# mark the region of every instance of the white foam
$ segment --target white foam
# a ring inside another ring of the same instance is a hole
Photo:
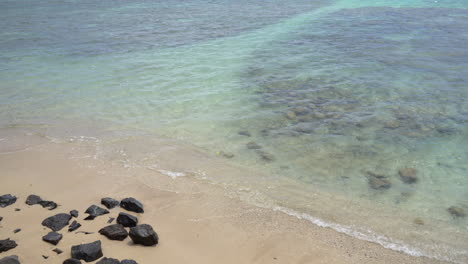
[[[165,170],[159,170],[157,171],[172,178],[173,179],[175,179],[179,177],[183,177],[187,175],[186,174],[181,172],[176,172]]]

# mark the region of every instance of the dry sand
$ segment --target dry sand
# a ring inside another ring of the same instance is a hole
[[[186,177],[172,179],[167,176],[143,169],[129,170],[109,163],[68,158],[72,150],[50,145],[45,152],[43,147],[0,154],[0,194],[10,193],[18,197],[16,204],[0,209],[0,215],[4,218],[0,223],[0,239],[10,238],[16,240],[18,247],[10,251],[1,253],[0,257],[18,255],[22,263],[60,263],[70,256],[71,245],[102,240],[104,256],[120,259],[135,259],[139,264],[162,263],[217,263],[317,263],[441,263],[430,259],[410,256],[384,248],[376,244],[356,239],[327,228],[322,228],[283,213],[253,206],[235,198],[227,197],[223,188]],[[102,197],[122,198],[135,197],[145,205],[145,214],[138,214],[139,222],[151,224],[160,237],[160,243],[153,247],[134,246],[129,238],[123,241],[111,241],[96,232],[105,225],[109,217],[116,217],[122,208],[112,209],[110,214],[98,217],[92,221],[84,221],[84,211],[92,204],[99,205]],[[42,241],[41,237],[51,231],[41,225],[42,220],[51,215],[63,212],[67,213],[73,209],[80,211],[78,220],[83,226],[76,231],[95,232],[91,235],[68,233],[66,227],[60,231],[64,236],[56,247]],[[29,206],[24,203],[28,194],[38,194],[44,199],[55,201],[61,205],[52,212],[38,205]],[[52,251],[55,247],[64,251],[60,256]],[[141,180],[150,176],[152,184]],[[13,234],[15,228],[22,228],[21,232]],[[43,259],[42,255],[47,255],[49,259]]]

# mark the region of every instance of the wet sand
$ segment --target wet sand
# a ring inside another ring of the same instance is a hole
[[[18,197],[17,203],[0,210],[3,219],[0,223],[0,239],[12,238],[19,244],[17,248],[1,253],[0,257],[18,255],[22,263],[60,263],[70,257],[70,249],[73,245],[101,240],[104,256],[120,259],[133,259],[140,263],[288,263],[443,263],[428,258],[414,257],[384,248],[376,244],[356,239],[327,228],[322,228],[283,213],[253,206],[233,197],[227,197],[225,190],[221,187],[187,177],[171,178],[146,168],[129,169],[109,162],[95,160],[91,157],[69,158],[75,149],[58,144],[47,144],[42,146],[13,152],[0,154],[0,194],[10,193]],[[102,197],[122,198],[135,197],[145,205],[145,213],[138,215],[139,223],[151,224],[160,237],[160,243],[153,247],[134,246],[129,237],[123,241],[111,241],[96,232],[105,225],[109,217],[117,217],[122,208],[111,209],[109,214],[97,217],[94,221],[84,221],[86,208],[93,204],[99,205]],[[67,213],[74,208],[80,212],[78,220],[83,226],[70,234],[65,227],[60,232],[65,236],[56,247],[42,241],[41,237],[51,231],[41,225],[42,219],[58,213]],[[29,206],[24,203],[29,194],[38,194],[44,199],[56,201],[60,206],[52,212],[37,205]],[[64,251],[60,256],[52,251],[55,247]],[[86,231],[95,233],[86,235],[76,231]],[[22,228],[21,232],[13,234],[15,228]],[[49,259],[43,259],[42,255],[47,255]]]

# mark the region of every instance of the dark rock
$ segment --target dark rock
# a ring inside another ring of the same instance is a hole
[[[43,255],[41,256],[45,259],[48,259],[49,257],[50,256]]]
[[[78,223],[75,219],[70,225],[68,229],[68,232],[72,232],[76,230],[80,227],[82,226],[80,225],[82,224]]]
[[[0,240],[0,253],[3,252],[10,250],[16,247],[17,245],[15,241],[8,238],[9,239],[4,240]]]
[[[55,250],[51,250],[54,252],[58,254],[59,254],[63,253],[63,251],[57,248],[53,249]]]
[[[42,198],[40,196],[32,194],[28,196],[25,203],[28,205],[33,205],[38,204],[41,200],[42,202]]]
[[[109,220],[106,222],[110,224],[111,223],[116,219],[113,217],[109,217]]]
[[[254,142],[248,142],[246,145],[248,149],[261,149],[262,147],[256,143]]]
[[[130,228],[130,232],[129,234],[131,238],[135,244],[140,244],[146,246],[150,246],[158,244],[159,239],[157,234],[150,225],[146,224],[141,224],[143,225],[138,225],[135,227]]]
[[[69,214],[61,213],[53,216],[49,217],[44,220],[43,219],[42,225],[47,227],[54,231],[58,231],[62,229],[64,227],[68,225],[71,218],[71,217]]]
[[[108,208],[108,209],[112,209],[119,205],[119,201],[116,200],[108,197],[104,198],[101,199],[101,204],[102,204]]]
[[[4,218],[0,216],[0,223],[3,219]]]
[[[391,182],[388,180],[387,180],[385,176],[376,174],[371,172],[368,172],[368,182],[372,189],[380,190],[389,189],[391,186]]]
[[[62,263],[65,264],[81,264],[81,261],[77,259],[70,258],[66,260]]]
[[[18,258],[18,256],[14,255],[10,256],[8,256],[0,259],[0,264],[20,264],[20,262]]]
[[[15,208],[15,211],[21,211],[21,209],[19,208]]]
[[[93,218],[88,219],[86,217],[85,220],[91,220],[98,216],[106,214],[110,213],[109,212],[108,210],[95,205],[92,205],[84,212],[90,215],[88,216]]]
[[[465,217],[466,215],[466,213],[463,208],[454,206],[451,206],[451,207],[447,209],[450,214],[455,217]]]
[[[416,177],[417,170],[413,168],[403,168],[399,170],[399,174],[403,182],[410,184],[412,183],[416,183],[418,180],[417,175]]]
[[[12,194],[7,194],[5,195],[1,195],[0,198],[0,207],[2,207],[3,208],[15,203],[17,199],[17,197],[10,195]]]
[[[111,258],[104,257],[104,258],[97,262],[95,263],[98,264],[120,264],[121,262],[119,260]]]
[[[13,233],[17,233],[21,231],[21,230],[22,229],[18,228],[14,230]]]
[[[79,231],[74,234],[82,233],[86,235],[93,234],[94,232],[80,231]]]
[[[42,200],[44,201],[40,201],[39,204],[44,208],[48,208],[49,210],[53,210],[57,208],[58,207],[57,203],[56,203],[52,201],[48,201]]]
[[[120,212],[117,218],[117,223],[122,225],[125,227],[133,227],[137,225],[138,224],[138,220],[135,216],[125,213]]]
[[[93,220],[97,217],[95,216],[89,215],[85,218],[83,219],[85,220]]]
[[[121,241],[125,239],[128,235],[128,233],[126,229],[120,224],[114,224],[105,227],[99,230],[99,232],[100,234],[105,236],[111,240],[117,240]]]
[[[138,213],[144,213],[143,204],[134,198],[130,197],[131,198],[126,198],[121,201],[120,206],[121,207],[129,211],[132,211]]]
[[[238,134],[244,136],[251,137],[251,135],[249,131],[239,131]]]
[[[138,264],[136,261],[127,259],[125,259],[121,261],[120,264]]]
[[[76,210],[71,210],[70,213],[71,216],[77,218],[79,216],[79,212]]]
[[[275,159],[275,157],[271,154],[262,150],[257,150],[257,153],[263,161],[270,162],[274,161]]]
[[[72,246],[71,250],[71,254],[72,258],[77,259],[84,260],[87,262],[95,261],[103,256],[101,245],[101,241],[99,240],[94,242],[90,243]]]
[[[46,242],[50,243],[54,245],[57,245],[62,238],[63,237],[60,233],[54,232],[49,232],[48,234],[42,237],[42,240]]]

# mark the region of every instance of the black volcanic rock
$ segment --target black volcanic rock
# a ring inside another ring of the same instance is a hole
[[[5,252],[14,248],[17,246],[16,242],[13,240],[7,239],[5,240],[0,240],[0,253],[3,252]]]
[[[84,219],[87,220],[92,220],[96,217],[101,215],[108,214],[109,212],[108,210],[95,205],[91,205],[85,212],[87,214],[89,214],[89,216]]]
[[[64,252],[60,249],[58,248],[54,248],[56,249],[51,250],[57,254],[61,254]]]
[[[13,196],[10,194],[0,195],[0,207],[2,207],[3,208],[15,203],[17,199],[17,197]]]
[[[104,198],[101,199],[101,204],[102,204],[108,208],[108,209],[112,209],[119,205],[119,201],[116,200],[108,197]]]
[[[109,220],[107,222],[108,224],[112,223],[115,219],[114,217],[109,217]]]
[[[130,197],[131,198],[126,198],[121,201],[120,203],[120,207],[121,207],[129,211],[130,211],[138,213],[144,213],[143,204],[134,198]]]
[[[138,220],[135,216],[125,213],[120,212],[117,218],[117,223],[122,225],[125,227],[133,227],[137,225],[138,224]]]
[[[70,225],[68,229],[68,232],[71,232],[77,230],[80,226],[81,228],[81,224],[79,223],[78,223],[75,219]]]
[[[95,263],[98,264],[120,264],[121,262],[119,260],[111,258],[104,257],[104,258],[97,262]]]
[[[43,201],[41,197],[37,195],[36,195],[33,194],[28,196],[25,202],[28,205],[33,205],[37,204],[41,201]]]
[[[137,262],[133,260],[126,259],[124,260],[123,260],[119,263],[122,264],[139,264]]]
[[[125,239],[128,235],[128,233],[126,229],[120,224],[114,224],[105,227],[99,230],[99,232],[102,236],[103,235],[112,240],[117,240],[121,241]]]
[[[54,232],[49,232],[48,234],[42,237],[42,240],[46,242],[50,243],[54,245],[57,245],[62,238],[63,237],[60,233]]]
[[[64,264],[81,264],[81,261],[77,259],[69,258],[70,259],[66,259],[63,263]]]
[[[18,258],[18,256],[14,255],[10,256],[8,256],[0,259],[0,264],[20,264],[20,262]]]
[[[132,240],[135,244],[140,244],[146,246],[150,246],[158,244],[159,239],[157,234],[150,225],[146,224],[141,224],[143,225],[138,225],[135,227],[130,228],[130,232],[129,234]]]
[[[44,220],[43,219],[42,225],[47,227],[54,231],[58,231],[62,229],[64,227],[68,225],[71,218],[71,217],[69,214],[62,213],[49,217]]]
[[[13,233],[17,233],[21,231],[21,230],[22,229],[18,228],[14,230]]]
[[[75,218],[77,218],[79,216],[79,212],[76,210],[71,210],[70,213],[71,216]]]
[[[44,208],[48,208],[49,210],[53,210],[57,208],[58,204],[52,201],[48,201],[42,200],[44,201],[40,201],[39,204]]]
[[[4,218],[0,216],[0,223],[3,219]]]
[[[77,259],[83,260],[87,262],[95,261],[103,256],[101,245],[101,241],[99,240],[94,242],[90,243],[72,246],[71,250],[71,254],[72,258]]]

